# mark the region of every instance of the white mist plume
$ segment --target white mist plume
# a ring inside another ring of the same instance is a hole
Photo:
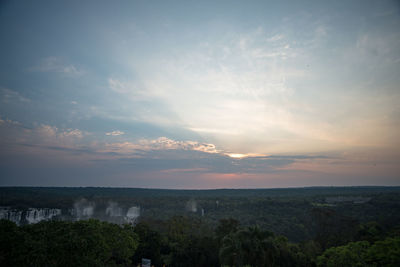
[[[78,219],[85,218],[89,218],[93,216],[95,205],[93,202],[90,202],[83,198],[74,203],[74,214],[77,218]]]
[[[139,207],[134,206],[129,208],[125,217],[125,220],[129,223],[134,223],[136,220],[140,215],[140,207]]]
[[[186,205],[186,209],[189,211],[193,212],[197,212],[197,202],[193,199],[192,199],[188,201]]]
[[[118,203],[111,201],[110,201],[106,209],[106,215],[110,216],[111,217],[117,217],[122,216],[122,209],[123,208],[119,207]]]

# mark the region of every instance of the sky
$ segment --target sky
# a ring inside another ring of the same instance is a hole
[[[400,3],[395,1],[217,1],[0,1],[0,186],[95,186],[197,189],[222,188],[264,188],[318,186],[400,185]]]

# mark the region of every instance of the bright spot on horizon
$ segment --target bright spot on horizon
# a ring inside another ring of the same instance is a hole
[[[227,153],[226,155],[230,156],[229,157],[238,159],[247,157],[249,156],[245,154],[233,153]]]
[[[254,158],[264,157],[268,156],[266,154],[250,153],[223,153],[226,155],[232,158],[236,158],[237,159],[253,157]]]

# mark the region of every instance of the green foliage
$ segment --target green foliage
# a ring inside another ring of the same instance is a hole
[[[24,259],[22,255],[26,255],[28,249],[24,245],[25,241],[25,237],[24,233],[20,231],[19,227],[14,223],[7,220],[0,220],[0,266],[22,266],[24,262]]]
[[[300,255],[298,247],[288,244],[287,239],[282,237],[275,237],[270,231],[262,231],[259,227],[255,226],[256,227],[250,227],[233,232],[230,233],[224,237],[219,255],[221,263],[228,266],[243,266],[247,265],[254,266],[296,266],[296,263],[302,256],[304,259],[305,255]]]
[[[331,247],[327,249],[318,257],[321,250],[317,242],[311,241],[300,244],[291,243],[285,236],[278,236],[257,226],[241,228],[236,221],[232,219],[222,220],[214,232],[208,230],[201,221],[187,217],[176,217],[164,222],[166,231],[162,232],[153,229],[147,223],[140,223],[134,227],[127,225],[123,226],[94,220],[72,222],[60,221],[49,221],[31,225],[19,226],[9,221],[0,220],[0,266],[131,266],[140,262],[142,258],[150,258],[155,266],[192,266],[196,267],[207,266],[233,266],[237,267],[250,266],[327,266],[400,266],[400,237],[395,235],[371,243],[367,241],[350,242],[343,246]],[[380,229],[379,225],[373,223],[361,225],[359,229]],[[222,233],[227,233],[220,242],[219,239]]]
[[[167,222],[168,224],[167,240],[168,254],[164,257],[165,263],[169,266],[200,266],[219,266],[217,251],[218,253],[218,244],[211,231],[204,226],[199,220],[191,219],[187,217],[178,216],[173,218]]]
[[[236,220],[232,218],[228,218],[230,219],[221,219],[215,231],[216,235],[219,240],[221,240],[227,235],[231,233],[233,233],[237,231],[239,227],[239,221]]]
[[[119,266],[125,266],[129,264],[134,253],[138,245],[138,239],[131,226],[121,227],[117,225],[93,220],[73,222],[57,221],[49,221],[36,224],[19,227],[12,223],[2,220],[0,223],[0,245],[1,249],[0,266]]]
[[[366,260],[374,266],[389,266],[391,267],[400,266],[400,237],[389,237],[384,240],[375,242],[369,249],[366,256]]]
[[[144,258],[149,258],[155,266],[241,266],[355,266],[399,266],[399,243],[400,227],[394,228],[400,219],[400,188],[355,187],[351,188],[319,188],[252,190],[166,190],[87,188],[0,188],[0,204],[13,208],[48,207],[60,208],[66,211],[72,207],[74,202],[84,197],[95,204],[94,217],[105,219],[105,210],[111,201],[115,201],[124,211],[133,206],[141,206],[140,222],[135,227],[118,225],[95,220],[71,222],[63,221],[44,222],[33,225],[18,226],[8,221],[0,221],[0,266],[134,266]],[[371,201],[360,204],[349,202],[325,203],[328,196],[338,199],[342,196],[360,196]],[[198,212],[186,210],[186,203],[195,199]],[[63,218],[68,219],[68,212],[63,213]],[[206,214],[200,213],[203,208]]]
[[[365,258],[369,247],[369,241],[360,241],[358,242],[351,242],[344,246],[334,247],[327,249],[322,255],[317,258],[317,266],[324,266],[328,267],[341,266],[345,267],[360,266],[366,266]]]
[[[219,255],[221,263],[226,266],[293,266],[312,266],[311,259],[303,252],[299,246],[288,242],[287,238],[280,236],[274,236],[272,232],[262,230],[256,226],[254,227],[250,227],[233,232],[227,235],[223,240]]]
[[[315,208],[311,211],[316,225],[316,235],[315,239],[321,246],[324,249],[328,248],[332,246],[337,246],[345,244],[353,240],[356,232],[358,224],[356,220],[350,217],[343,215],[332,209],[324,208]]]
[[[133,258],[133,263],[137,264],[140,263],[142,258],[152,259],[152,264],[158,266],[162,265],[161,253],[161,249],[163,245],[162,235],[156,231],[152,230],[148,224],[142,222],[135,226],[134,231],[139,238],[139,245]]]
[[[365,240],[370,242],[374,242],[382,238],[384,234],[384,230],[381,225],[380,225],[376,222],[369,222],[361,224],[358,226],[358,230],[356,235],[356,239],[359,240]]]
[[[317,258],[317,266],[328,266],[326,267],[335,266],[387,266],[400,266],[400,237],[389,237],[384,240],[378,241],[371,245],[368,241],[351,242],[343,246],[328,248],[322,255]]]

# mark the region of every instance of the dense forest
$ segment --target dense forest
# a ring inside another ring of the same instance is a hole
[[[400,266],[400,187],[336,187],[281,189],[227,190],[168,190],[101,188],[24,188],[2,187],[0,191],[0,206],[15,210],[25,210],[31,208],[57,208],[63,211],[59,216],[33,224],[17,223],[6,220],[0,220],[0,266],[139,266],[143,258],[150,259],[153,266],[388,266]],[[104,214],[111,204],[124,212],[131,206],[140,207],[140,216],[132,223],[116,223]],[[82,199],[93,204],[93,213],[85,219],[65,216]]]

